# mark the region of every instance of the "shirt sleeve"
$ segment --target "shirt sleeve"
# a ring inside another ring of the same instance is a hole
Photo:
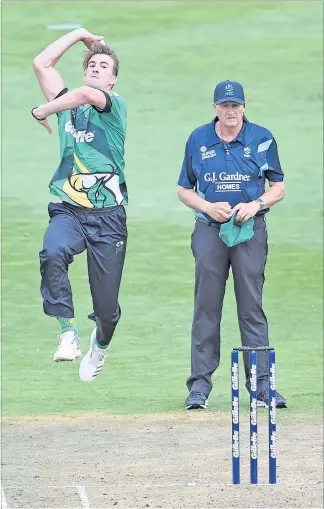
[[[94,106],[92,107],[100,114],[106,113],[105,117],[109,118],[109,116],[113,116],[119,118],[124,118],[126,115],[126,102],[118,93],[108,92],[102,91],[106,98],[106,107],[102,110]]]
[[[110,92],[110,93],[105,92],[109,98],[110,104],[107,99],[106,108],[101,111],[97,108],[93,107],[98,114],[100,119],[105,125],[110,126],[123,126],[124,131],[126,129],[127,121],[127,106],[126,102],[119,94]]]
[[[275,139],[273,139],[267,151],[266,155],[267,169],[265,173],[266,178],[271,182],[282,182],[284,179],[284,175],[280,163],[277,146]]]
[[[92,105],[95,110],[99,113],[110,113],[112,109],[112,101],[110,96],[107,92],[103,91],[101,91],[104,95],[106,100],[106,104],[104,108],[102,109],[99,108],[94,105]]]
[[[193,189],[196,183],[197,179],[192,166],[192,146],[190,142],[190,137],[186,144],[184,158],[183,162],[178,181],[178,185],[189,189]]]
[[[62,96],[68,92],[68,88],[67,87],[63,89],[57,94],[57,96],[53,99],[56,99]],[[63,112],[63,111],[61,111],[56,113],[58,120],[59,121],[62,116],[65,116],[61,114],[65,112]]]

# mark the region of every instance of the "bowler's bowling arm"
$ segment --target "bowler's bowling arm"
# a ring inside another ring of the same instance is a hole
[[[49,101],[53,100],[65,87],[64,82],[58,71],[54,68],[57,62],[68,49],[82,39],[84,29],[77,29],[63,36],[52,43],[33,59],[33,68],[40,85],[42,91],[46,99]]]

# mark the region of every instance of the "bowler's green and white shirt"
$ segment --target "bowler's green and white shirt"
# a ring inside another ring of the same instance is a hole
[[[106,97],[106,107],[102,111],[91,105],[81,106],[72,110],[66,110],[58,113],[58,120],[61,161],[49,185],[51,193],[68,203],[89,208],[97,208],[110,207],[127,203],[128,198],[124,172],[124,147],[127,119],[126,104],[123,98],[114,92],[103,92]],[[66,93],[68,89],[64,89],[59,95]]]

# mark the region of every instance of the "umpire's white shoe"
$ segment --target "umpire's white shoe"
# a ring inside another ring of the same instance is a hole
[[[66,331],[58,336],[59,340],[58,347],[55,353],[54,352],[53,360],[57,362],[68,361],[72,361],[77,358],[81,355],[79,339],[77,335],[74,331]]]
[[[99,348],[95,342],[96,336],[96,332],[97,328],[95,327],[91,335],[90,340],[90,346],[89,350],[83,358],[80,364],[79,371],[79,375],[81,380],[85,382],[92,382],[102,369],[106,358],[108,349],[103,349]]]

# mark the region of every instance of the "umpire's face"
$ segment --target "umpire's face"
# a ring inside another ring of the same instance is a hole
[[[224,102],[220,104],[214,104],[213,106],[219,119],[220,125],[226,127],[236,127],[242,122],[244,113],[244,105],[233,102],[227,101],[229,102]]]

